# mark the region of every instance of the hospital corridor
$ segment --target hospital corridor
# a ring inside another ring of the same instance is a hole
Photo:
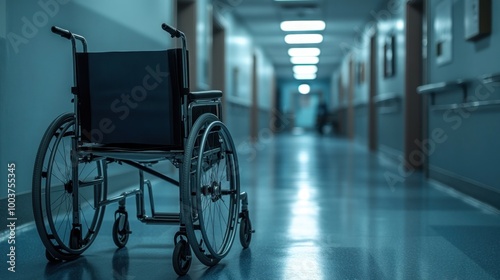
[[[122,0],[0,0],[0,219],[0,279],[110,279],[121,280],[144,279],[350,279],[500,279],[500,110],[500,1],[488,0]]]

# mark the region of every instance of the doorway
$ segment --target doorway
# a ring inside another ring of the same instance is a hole
[[[252,59],[252,84],[251,97],[250,120],[250,137],[254,143],[258,141],[258,125],[259,121],[258,100],[258,58],[255,52]]]
[[[370,62],[369,67],[370,71],[369,82],[369,98],[368,127],[368,145],[370,151],[377,151],[377,110],[375,102],[375,97],[377,94],[377,44],[377,34],[375,31],[370,38]]]
[[[421,95],[418,94],[416,88],[423,83],[423,54],[422,50],[424,17],[425,11],[425,0],[415,0],[413,1],[408,1],[406,7],[406,37],[405,88],[404,109],[405,113],[404,120],[404,156],[407,169],[422,169],[424,164],[425,158],[416,158],[415,155],[423,155],[417,143],[423,139],[423,111],[424,107]]]
[[[295,122],[294,127],[309,131],[314,129],[316,125],[316,120],[317,112],[320,100],[320,91],[314,91],[307,94],[301,94],[297,92],[294,96],[293,104],[294,108]]]

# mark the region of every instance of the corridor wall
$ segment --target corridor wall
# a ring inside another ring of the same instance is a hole
[[[375,89],[376,119],[378,150],[390,157],[396,159],[403,154],[403,129],[404,111],[402,106],[404,98],[405,60],[405,45],[404,22],[406,0],[389,0],[376,11],[371,11],[369,20],[361,27],[355,29],[362,30],[357,41],[350,45],[350,51],[345,55],[341,66],[331,76],[332,103],[339,116],[340,134],[351,138],[363,144],[368,144],[370,75],[370,38],[375,35],[376,50],[374,54],[376,58],[376,75],[377,85]],[[387,69],[390,63],[391,70]]]
[[[401,169],[396,181],[400,183],[413,174],[415,169],[404,170],[408,166],[407,161],[402,161],[405,144],[417,142],[418,149],[410,150],[407,156],[419,166],[421,160],[429,178],[439,181],[490,204],[500,209],[500,176],[498,172],[500,148],[496,139],[500,137],[500,128],[494,124],[500,122],[500,114],[495,103],[499,102],[500,58],[500,19],[500,2],[491,0],[491,33],[473,40],[466,40],[465,30],[466,4],[471,1],[457,0],[425,1],[424,36],[422,43],[424,50],[422,54],[424,69],[424,79],[426,84],[436,85],[445,82],[451,85],[442,91],[420,95],[425,102],[422,113],[424,126],[422,139],[404,139],[406,130],[415,128],[405,127],[405,106],[412,106],[406,102],[405,97],[415,92],[405,92],[405,74],[406,70],[411,71],[413,65],[405,65],[406,52],[406,14],[405,9],[407,0],[391,0],[376,14],[384,14],[377,21],[376,28],[367,28],[360,41],[345,57],[341,67],[332,75],[331,82],[332,91],[337,93],[333,100],[342,116],[340,130],[343,135],[348,135],[348,111],[351,106],[353,111],[354,139],[359,142],[366,143],[365,137],[367,113],[364,105],[369,101],[369,89],[356,83],[351,94],[349,84],[350,71],[355,71],[348,65],[362,63],[366,65],[366,77],[369,78],[369,37],[375,35],[377,54],[376,96],[374,100],[377,110],[376,118],[377,150],[393,159]],[[387,75],[387,46],[392,37],[393,72]],[[347,94],[353,95],[353,102],[349,105]],[[450,33],[442,32],[449,27]],[[463,81],[461,85],[457,85],[457,80]],[[337,98],[343,94],[345,98]]]
[[[257,112],[257,137],[264,132],[267,132],[270,128],[271,115],[273,95],[275,88],[274,68],[270,61],[261,47],[255,44],[248,30],[229,12],[219,14],[221,23],[224,25],[226,36],[226,83],[225,104],[226,116],[225,121],[230,129],[238,149],[244,154],[248,152],[254,152],[253,142],[259,139],[251,139],[250,131],[251,119],[251,112],[253,105]],[[254,101],[252,95],[255,89],[256,98]]]
[[[500,19],[500,1],[491,1],[491,25],[492,31],[490,35],[473,41],[466,40],[464,27],[465,9],[465,1],[450,1],[452,30],[451,45],[451,61],[444,64],[438,63],[438,56],[436,47],[440,31],[434,28],[442,5],[446,0],[441,1],[429,1],[427,26],[429,31],[427,80],[429,84],[463,79],[467,81],[466,88],[468,95],[467,100],[463,99],[464,91],[458,87],[442,92],[435,93],[433,98],[428,97],[428,127],[427,131],[429,144],[425,151],[428,157],[428,170],[430,178],[436,179],[490,203],[500,209],[500,173],[498,172],[500,148],[497,140],[500,136],[500,113],[497,106],[480,106],[454,110],[449,107],[450,104],[461,104],[471,101],[487,101],[500,100],[499,82],[483,83],[483,76],[500,73]],[[443,135],[438,142],[432,139],[432,131],[441,131]]]
[[[404,109],[402,105],[404,98],[405,72],[405,38],[404,27],[405,7],[406,1],[392,1],[399,4],[392,7],[385,7],[392,17],[378,22],[377,35],[377,69],[377,91],[376,98],[384,101],[376,103],[377,113],[377,137],[378,149],[386,154],[396,158],[402,155],[403,149],[404,129],[403,125],[404,121]],[[391,63],[393,64],[392,74],[387,69]],[[392,44],[392,63],[390,58],[391,45]],[[383,109],[388,100],[393,100]]]

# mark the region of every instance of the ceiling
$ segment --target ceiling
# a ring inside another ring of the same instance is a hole
[[[331,73],[339,66],[347,50],[352,47],[369,21],[374,20],[374,15],[384,8],[388,0],[302,0],[286,1],[264,0],[225,0],[232,4],[232,14],[248,29],[255,41],[272,61],[276,71],[277,79],[293,79],[292,65],[288,53],[289,47],[319,47],[321,51],[318,67],[317,79],[326,79],[331,77]],[[326,21],[326,30],[320,31],[324,37],[323,43],[312,45],[289,45],[285,43],[284,37],[287,33],[280,29],[280,23],[284,20],[305,20],[307,19],[316,20],[320,19]]]

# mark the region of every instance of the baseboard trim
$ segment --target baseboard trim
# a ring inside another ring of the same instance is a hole
[[[458,191],[482,202],[500,211],[500,191],[492,187],[459,175],[454,173],[435,166],[429,166],[428,173],[429,178],[433,179],[450,187]]]

